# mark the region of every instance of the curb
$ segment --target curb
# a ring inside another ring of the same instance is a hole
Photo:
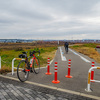
[[[91,95],[89,95],[82,93],[70,90],[59,88],[51,86],[41,84],[33,82],[27,81],[24,82],[29,84],[33,85],[31,84],[38,86],[46,88],[55,90],[68,93],[77,95],[86,97],[94,99],[100,100],[100,97]],[[17,78],[14,78],[6,76],[0,75],[0,77],[7,78],[12,80],[19,81]]]

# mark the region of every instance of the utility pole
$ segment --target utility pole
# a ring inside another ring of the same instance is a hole
[[[58,41],[58,46],[59,44],[59,39]]]

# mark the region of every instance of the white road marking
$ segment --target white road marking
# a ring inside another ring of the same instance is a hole
[[[83,60],[86,62],[91,63],[90,61],[83,57],[77,53],[70,49],[69,48],[70,51],[74,53],[74,54],[78,56]]]
[[[66,89],[64,89],[56,87],[46,85],[33,82],[27,81],[24,82],[26,83],[38,86],[43,87],[50,89],[56,90],[59,91],[73,94],[82,96],[91,98],[95,99],[100,100],[100,97],[86,94],[79,92],[74,91]],[[12,80],[19,81],[17,78],[14,78],[6,76],[0,75],[0,77],[2,77],[7,78]]]
[[[62,51],[61,47],[60,46],[60,52],[62,61],[67,61],[66,57],[62,55],[64,54]]]

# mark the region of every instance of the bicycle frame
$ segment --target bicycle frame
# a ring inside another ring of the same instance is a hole
[[[32,62],[29,66],[29,68],[32,68],[33,64],[32,66],[34,59],[35,59],[37,66],[38,64],[37,60],[34,54],[33,55]],[[26,69],[25,71],[30,71],[30,69]],[[28,59],[26,58],[27,63],[28,63]]]

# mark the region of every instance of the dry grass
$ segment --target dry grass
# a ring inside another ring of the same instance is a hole
[[[55,56],[56,50],[55,50],[51,52],[48,52],[41,54],[42,58],[45,59],[50,58],[51,61]],[[42,65],[43,67],[47,65],[48,64],[44,64]]]
[[[5,74],[9,72],[11,72],[11,68],[3,66],[2,67],[0,70],[0,74],[6,73]]]
[[[51,59],[53,59],[55,55],[56,51],[57,50],[50,52],[46,52],[45,54],[41,54],[41,55],[43,58],[44,59],[48,58],[49,57]]]
[[[43,42],[45,43],[37,42],[34,42],[30,43],[0,43],[0,49],[12,50],[13,48],[13,50],[24,49],[31,49],[35,48],[48,47],[57,46],[57,43],[51,44],[52,43],[47,43]]]
[[[80,46],[76,48],[70,47],[76,51],[88,56],[93,59],[97,62],[100,63],[100,54],[94,49],[96,48],[88,47],[80,47]]]

